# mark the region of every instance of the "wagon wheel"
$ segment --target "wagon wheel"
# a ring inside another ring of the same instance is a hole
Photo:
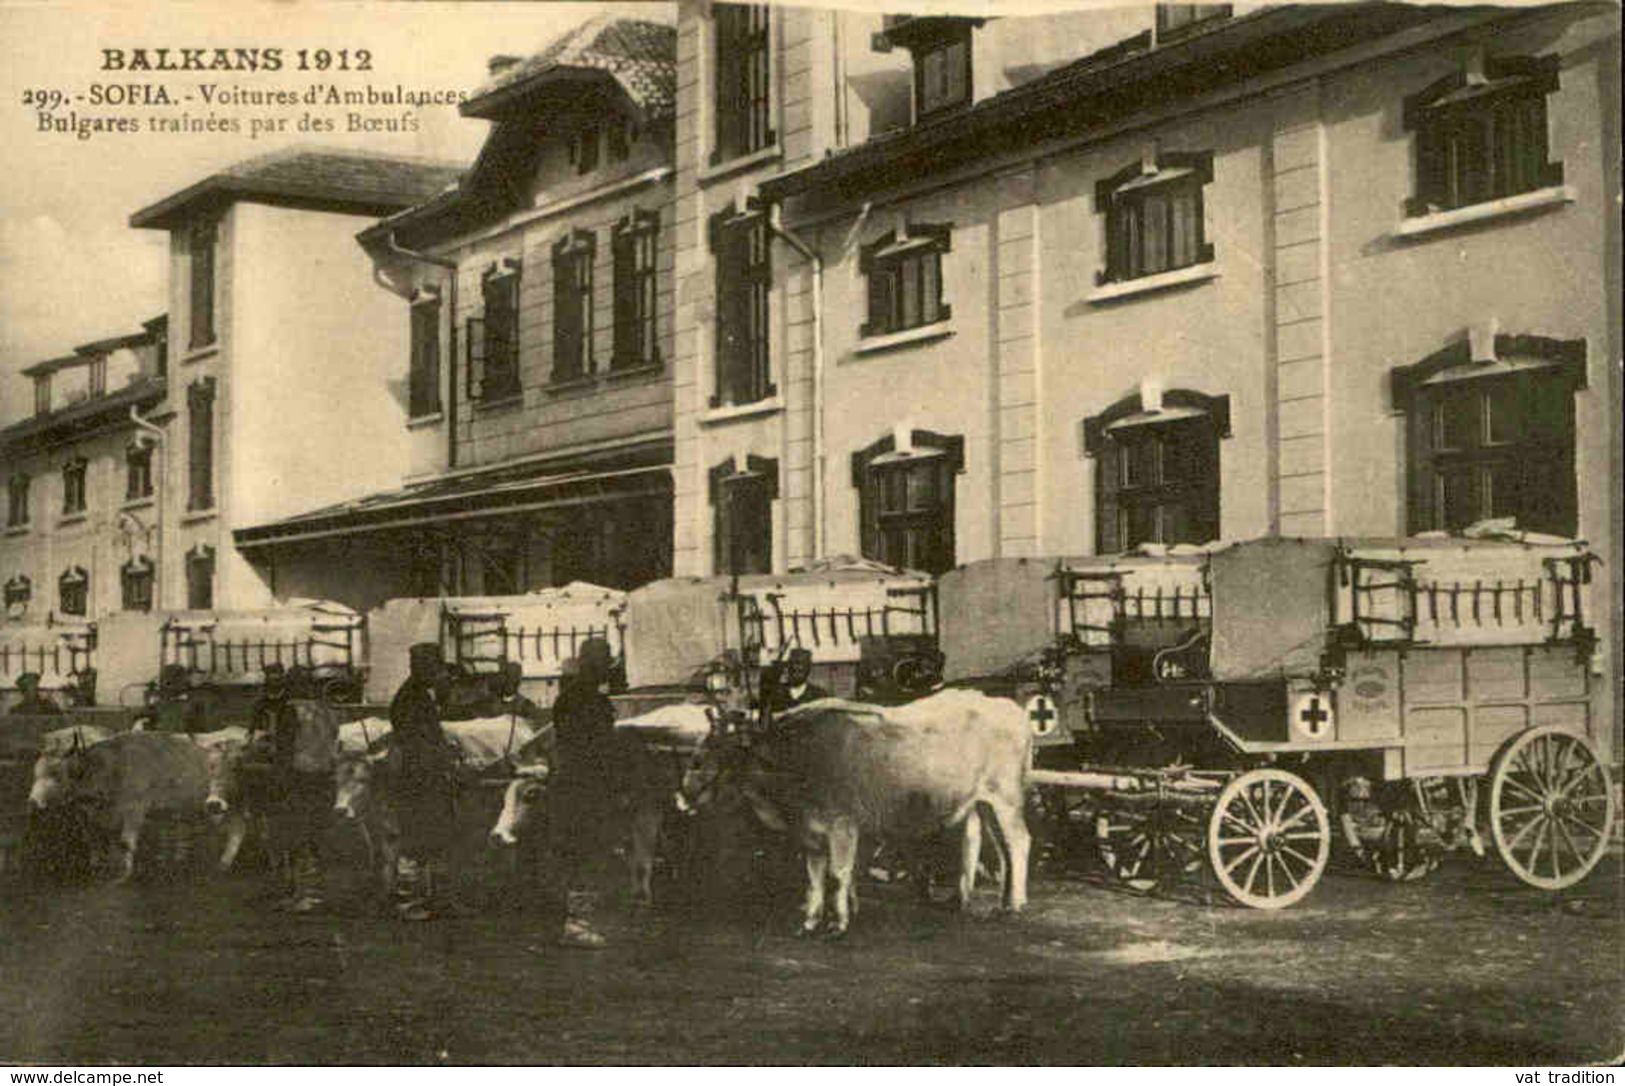
[[[1137,890],[1149,891],[1165,880],[1198,870],[1201,862],[1201,823],[1191,815],[1171,806],[1140,811],[1105,808],[1095,822],[1097,854],[1105,868],[1120,881]]]
[[[1277,768],[1254,769],[1232,780],[1221,791],[1207,827],[1208,858],[1216,876],[1228,894],[1241,904],[1260,909],[1284,909],[1312,891],[1326,867],[1330,849],[1329,821],[1325,807],[1311,786],[1295,775]]]
[[[1489,814],[1496,850],[1515,876],[1530,885],[1549,890],[1567,888],[1586,876],[1606,852],[1615,812],[1610,777],[1587,740],[1548,725],[1520,733],[1499,755],[1492,770]]]

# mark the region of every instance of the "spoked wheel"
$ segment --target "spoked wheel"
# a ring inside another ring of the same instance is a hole
[[[1330,831],[1326,809],[1312,787],[1292,773],[1272,768],[1250,770],[1224,786],[1207,826],[1208,860],[1225,891],[1240,904],[1259,909],[1280,909],[1297,902],[1313,889],[1327,866],[1330,849]]]
[[[1102,864],[1116,879],[1137,890],[1148,891],[1165,881],[1199,869],[1202,857],[1200,844],[1202,829],[1200,821],[1189,813],[1170,806],[1159,806],[1146,810],[1105,809],[1096,819],[1096,852]]]
[[[1492,769],[1489,813],[1495,848],[1514,875],[1530,885],[1549,890],[1568,888],[1586,876],[1605,854],[1615,814],[1611,782],[1607,772],[1588,742],[1580,737],[1553,727],[1539,727],[1519,734],[1501,753]]]

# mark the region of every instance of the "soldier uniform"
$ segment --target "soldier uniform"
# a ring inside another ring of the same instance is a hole
[[[264,691],[253,707],[251,729],[269,736],[271,754],[270,779],[265,794],[276,837],[286,859],[290,893],[278,904],[295,912],[309,912],[322,905],[324,876],[319,842],[334,802],[334,784],[331,770],[307,769],[299,747],[301,727],[300,708],[291,696],[283,665],[272,663],[264,668]]]
[[[40,676],[36,673],[28,672],[18,675],[17,686],[20,696],[19,701],[11,707],[8,714],[18,716],[39,716],[60,715],[61,708],[50,698],[39,693]]]
[[[419,867],[420,883],[400,909],[404,920],[427,920],[433,916],[437,878],[443,879],[454,819],[452,780],[453,760],[441,725],[443,669],[440,646],[429,642],[410,647],[410,672],[392,700],[389,715],[392,727],[392,757],[396,760],[395,801],[400,828],[402,856]]]

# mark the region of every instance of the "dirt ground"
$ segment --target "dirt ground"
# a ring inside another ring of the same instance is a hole
[[[542,945],[523,890],[487,855],[464,878],[476,915],[413,926],[380,917],[365,904],[352,853],[341,849],[331,874],[332,904],[324,914],[297,918],[270,910],[262,873],[47,888],[11,884],[0,890],[0,1061],[81,1064],[352,1063],[785,1064],[1505,1064],[1563,1066],[1614,1059],[1625,1049],[1625,898],[1617,849],[1581,887],[1553,896],[1518,885],[1491,860],[1455,857],[1425,882],[1397,885],[1335,869],[1303,904],[1272,914],[1223,905],[1198,881],[1150,897],[1086,876],[1035,876],[1030,910],[1017,918],[999,915],[987,890],[969,916],[917,901],[906,885],[867,884],[853,932],[837,943],[795,937],[792,900],[633,911],[606,872],[593,913],[611,945],[596,953]]]

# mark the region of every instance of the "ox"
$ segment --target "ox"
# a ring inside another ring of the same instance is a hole
[[[394,897],[400,841],[400,829],[391,792],[392,775],[388,750],[374,752],[341,750],[334,764],[334,812],[340,819],[360,832],[371,864],[376,873],[381,900],[386,904]]]
[[[992,816],[1004,867],[1003,904],[1010,912],[1024,908],[1030,836],[1023,817],[1025,780],[1032,738],[1022,711],[1011,702],[964,689],[948,689],[894,709],[837,699],[824,699],[788,710],[763,729],[718,732],[709,737],[683,781],[677,804],[690,810],[726,784],[738,788],[765,825],[796,834],[803,850],[808,878],[801,930],[814,933],[825,920],[826,900],[832,900],[831,932],[843,935],[849,926],[860,831],[888,838],[920,838],[952,826],[964,827],[959,902],[968,903],[981,847],[979,808]],[[826,899],[826,880],[833,878],[836,893]]]
[[[615,730],[618,748],[616,792],[622,797],[628,822],[628,858],[631,902],[636,905],[653,904],[653,872],[666,814],[671,807],[671,797],[680,784],[689,754],[710,730],[710,716],[703,705],[684,703],[660,707],[645,715],[618,721]],[[537,847],[545,831],[547,765],[520,765],[505,794],[502,810],[490,834],[495,845]]]
[[[64,787],[37,806],[48,810],[60,804],[72,803],[85,805],[121,847],[116,880],[125,881],[131,876],[142,829],[150,812],[162,810],[186,815],[202,813],[209,788],[208,753],[191,736],[129,731],[71,752],[63,759]]]
[[[218,865],[223,872],[232,866],[251,823],[255,828],[274,853],[280,853],[270,829],[275,801],[271,793],[276,784],[270,779],[273,739],[266,731],[248,732],[238,727],[196,736],[197,743],[208,752],[209,789],[204,808],[211,819],[227,831],[226,845]],[[289,699],[297,724],[293,742],[291,767],[297,772],[324,777],[332,773],[339,740],[340,723],[337,711],[324,702],[303,698]],[[273,855],[273,863],[285,860],[281,855]]]

